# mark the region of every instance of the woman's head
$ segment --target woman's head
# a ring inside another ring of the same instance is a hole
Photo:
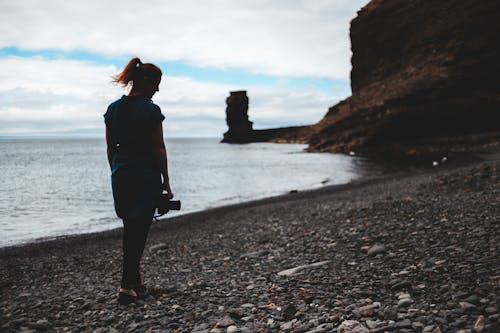
[[[121,84],[126,87],[132,81],[132,93],[135,93],[151,97],[159,90],[158,88],[162,77],[162,73],[159,67],[150,63],[142,63],[138,57],[135,57],[130,60],[121,73],[113,77],[113,82]]]

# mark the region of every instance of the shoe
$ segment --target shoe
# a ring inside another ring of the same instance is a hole
[[[146,286],[141,284],[141,285],[131,288],[136,292],[137,296],[137,299],[142,300],[144,300],[150,296],[150,295]]]
[[[137,302],[138,297],[136,296],[130,295],[130,294],[126,292],[120,291],[118,295],[118,302],[122,305],[126,305]]]

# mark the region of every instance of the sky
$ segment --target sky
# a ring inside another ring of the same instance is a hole
[[[349,29],[350,21],[369,0],[158,0],[138,1],[120,0],[45,0],[1,0],[0,5],[0,137],[25,136],[101,137],[104,130],[103,114],[109,104],[128,91],[111,82],[111,76],[119,73],[131,57],[139,56],[143,62],[150,62],[159,66],[164,74],[159,92],[152,98],[165,115],[164,130],[166,137],[219,137],[228,129],[225,120],[225,99],[232,90],[246,90],[249,97],[249,117],[256,129],[311,124],[320,120],[331,106],[350,95],[350,50]]]

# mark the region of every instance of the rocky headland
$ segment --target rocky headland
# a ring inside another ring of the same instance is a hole
[[[308,150],[347,153],[352,152],[363,155],[400,155],[417,156],[429,154],[444,154],[481,149],[485,147],[500,144],[500,93],[498,80],[500,76],[500,46],[498,42],[500,2],[492,0],[481,1],[467,0],[433,1],[375,0],[365,6],[351,22],[350,34],[352,47],[351,96],[330,108],[324,118],[316,124],[298,128],[267,130],[267,137],[256,136],[256,141],[250,136],[248,141],[302,142],[309,145]]]

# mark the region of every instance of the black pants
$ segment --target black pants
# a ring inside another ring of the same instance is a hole
[[[140,262],[146,242],[151,223],[151,218],[147,219],[123,219],[124,230],[123,233],[123,262],[121,288],[130,289],[141,285],[140,266]]]

